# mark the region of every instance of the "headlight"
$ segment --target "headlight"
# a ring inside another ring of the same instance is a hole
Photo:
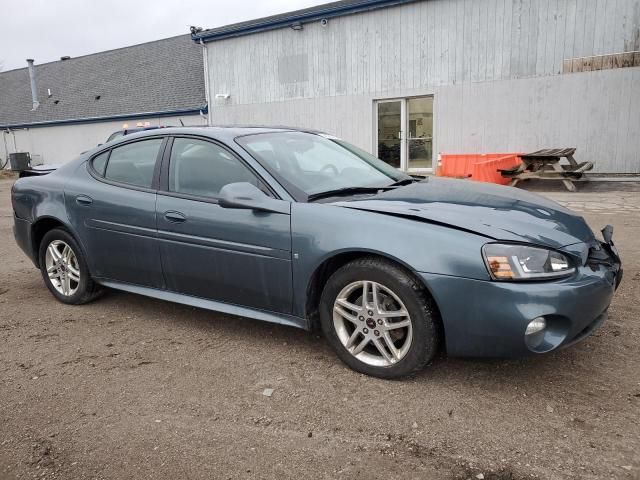
[[[568,257],[559,252],[542,248],[513,244],[485,244],[482,251],[489,272],[494,280],[509,281],[545,279],[557,278],[566,276],[576,271]]]

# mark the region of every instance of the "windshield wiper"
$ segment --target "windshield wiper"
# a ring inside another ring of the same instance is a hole
[[[402,179],[390,184],[388,187],[404,186],[413,183],[418,182],[421,180],[415,178],[409,177],[411,178],[406,178]]]
[[[311,194],[307,196],[308,201],[315,200],[319,198],[324,198],[334,196],[338,196],[352,194],[357,194],[376,193],[387,190],[391,186],[387,186],[383,187],[348,187],[320,192]]]

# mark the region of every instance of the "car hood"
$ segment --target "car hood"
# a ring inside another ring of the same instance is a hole
[[[479,182],[431,177],[425,180],[362,199],[333,203],[338,206],[412,218],[445,225],[455,228],[472,232],[497,240],[532,243],[557,248],[581,242],[590,242],[594,239],[593,233],[581,216],[546,198],[520,189]]]

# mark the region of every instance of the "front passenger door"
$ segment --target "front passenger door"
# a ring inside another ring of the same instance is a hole
[[[158,192],[156,212],[162,265],[167,285],[170,290],[213,300],[282,313],[291,313],[292,292],[290,215],[220,207],[217,200],[220,189],[229,183],[249,182],[263,189],[267,189],[255,172],[231,151],[220,144],[198,138],[178,137],[173,140],[168,165],[163,166],[163,191]]]

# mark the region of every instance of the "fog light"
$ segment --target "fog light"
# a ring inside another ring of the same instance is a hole
[[[527,326],[525,333],[525,335],[532,335],[540,332],[546,329],[546,320],[542,317],[538,317],[530,322]]]

